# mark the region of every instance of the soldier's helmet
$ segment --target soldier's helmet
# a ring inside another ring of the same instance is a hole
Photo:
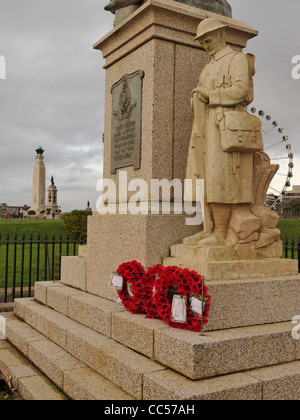
[[[217,19],[213,18],[208,18],[204,20],[198,25],[197,31],[197,35],[195,39],[193,40],[201,40],[202,37],[207,34],[215,31],[220,29],[224,29],[228,27],[228,25],[225,25],[218,21]]]

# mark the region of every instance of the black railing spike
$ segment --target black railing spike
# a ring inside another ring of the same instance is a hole
[[[55,241],[55,232],[53,230],[52,236],[52,240]]]

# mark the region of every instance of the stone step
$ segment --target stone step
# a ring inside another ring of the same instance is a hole
[[[300,362],[294,362],[268,367],[214,378],[197,381],[192,381],[169,370],[157,372],[145,375],[144,384],[144,399],[147,400],[267,400],[291,400],[300,401]]]
[[[298,292],[300,283],[300,275],[291,276],[245,280],[210,281],[206,282],[212,300],[208,323],[205,327],[205,332],[274,323],[288,322],[299,312],[300,304],[300,296]],[[164,322],[148,320],[143,316],[129,316],[122,305],[78,290],[64,285],[59,282],[42,282],[36,284],[35,299],[47,306],[58,311],[100,333],[112,338],[152,358],[151,348],[153,350],[154,330],[168,327]],[[143,342],[136,337],[137,333],[141,337],[148,336],[146,345],[142,346]],[[123,342],[122,335],[128,340],[132,337],[132,346]]]
[[[159,362],[188,377],[195,380],[204,378],[208,378],[231,373],[295,361],[300,359],[299,342],[292,338],[292,323],[267,324],[262,326],[240,328],[206,333],[203,337],[191,332],[172,329],[157,331],[155,335],[155,359]]]
[[[132,400],[130,396],[109,381],[98,374],[54,343],[25,323],[16,318],[7,321],[7,326],[6,331],[7,339],[16,347],[14,348],[10,345],[10,350],[13,355],[8,356],[0,353],[0,368],[2,365],[3,359],[10,360],[10,363],[17,369],[17,373],[22,373],[22,376],[16,385],[24,399],[39,399],[36,397],[47,397],[46,389],[50,387],[49,397],[57,395],[57,399],[62,396],[66,399],[66,395],[73,400]],[[41,371],[48,379],[39,373],[37,379],[32,377]],[[35,397],[34,390],[38,391],[38,385],[41,385],[41,389]],[[33,397],[29,398],[30,394],[29,387]],[[20,351],[25,355],[23,356],[18,352]],[[63,394],[58,390],[63,390]],[[26,391],[22,390],[26,387]]]
[[[12,384],[14,389],[16,389],[24,400],[41,400],[39,401],[48,400],[66,400],[68,399],[66,395],[37,369],[34,365],[6,340],[0,340],[0,370],[5,377],[12,377]]]
[[[164,369],[164,367],[107,337],[53,310],[30,299],[21,299],[16,302],[16,315],[23,317],[25,323],[32,327],[35,331],[40,333],[63,349],[90,368],[111,382],[136,399],[142,399],[142,392],[143,378],[144,374]],[[13,336],[9,334],[9,338],[15,346],[16,344],[13,340]],[[22,347],[22,343],[18,345]]]
[[[129,400],[130,397],[92,370],[83,366],[72,357],[32,328],[20,320],[9,319],[7,331],[9,336],[22,350],[26,349],[27,353],[34,363],[42,368],[57,382],[63,372],[63,384],[65,395],[19,352],[6,340],[0,340],[0,368],[6,376],[13,376],[13,384],[19,391],[25,400],[60,400],[67,399],[66,394],[74,400]],[[280,365],[197,381],[192,381],[168,369],[146,373],[143,377],[142,400],[300,400],[300,362],[293,362]]]
[[[162,370],[166,366],[191,379],[196,380],[294,361],[300,359],[299,342],[292,338],[292,326],[290,322],[209,332],[202,336],[197,333],[172,328],[160,321],[147,319],[142,315],[133,315],[127,312],[117,312],[111,314],[111,338],[106,337],[51,309],[32,300],[16,300],[16,314],[24,319],[31,326],[65,349],[74,356],[99,373],[119,386],[135,398],[139,399],[141,395],[142,376],[148,371]],[[130,373],[131,378],[135,378],[135,383],[131,383],[128,391],[128,384],[120,372],[126,368]],[[110,370],[111,364],[115,365],[115,373]],[[135,352],[145,354],[146,358]],[[155,362],[148,360],[152,358]]]
[[[205,327],[205,331],[221,330],[230,328],[243,327],[274,323],[287,322],[291,320],[295,315],[299,313],[300,305],[300,296],[299,292],[300,280],[300,274],[293,276],[237,280],[209,281],[206,282],[212,301],[209,317],[209,322]]]

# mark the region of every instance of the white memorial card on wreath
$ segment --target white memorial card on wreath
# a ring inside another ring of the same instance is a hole
[[[203,303],[203,308],[202,305],[202,301],[194,297],[192,297],[190,307],[191,311],[200,316],[202,316],[203,312],[203,309],[205,309],[205,303]]]
[[[179,295],[174,295],[172,303],[172,316],[171,321],[174,322],[186,324],[187,320],[187,298]]]
[[[114,287],[114,288],[122,290],[123,286],[123,277],[117,274],[112,274],[110,283],[110,287]]]

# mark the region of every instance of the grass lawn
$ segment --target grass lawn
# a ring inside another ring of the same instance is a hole
[[[38,231],[41,235],[43,239],[47,231],[49,239],[54,232],[58,240],[60,232],[65,238],[66,234],[66,231],[62,220],[42,220],[20,219],[0,219],[0,232],[2,241],[6,239],[6,234],[9,233],[11,239],[13,238],[15,233],[17,233],[19,239],[24,231],[27,240],[30,234],[32,232],[34,240],[37,238]]]
[[[42,281],[50,279],[50,272],[52,280],[59,277],[60,255],[77,255],[78,249],[78,245],[74,246],[72,242],[69,245],[65,244],[53,244],[53,234],[55,234],[55,242],[58,242],[62,233],[62,241],[66,241],[67,233],[61,220],[41,220],[19,219],[0,219],[0,233],[1,237],[0,244],[0,289],[6,286],[11,287],[34,285],[35,281]],[[11,244],[14,240],[15,235],[17,233],[18,245]],[[22,246],[22,234],[25,233],[25,240],[26,244]],[[45,236],[46,232],[48,236],[48,246],[46,245]],[[7,232],[9,235],[9,245],[6,244]],[[38,238],[38,234],[40,234],[40,245],[36,243]],[[29,243],[31,232],[33,239],[32,244]]]
[[[296,243],[297,242],[300,235],[300,219],[281,219],[280,221],[279,219],[278,227],[281,231],[281,238],[284,242],[287,234],[287,237],[290,245],[293,236],[294,239]]]

